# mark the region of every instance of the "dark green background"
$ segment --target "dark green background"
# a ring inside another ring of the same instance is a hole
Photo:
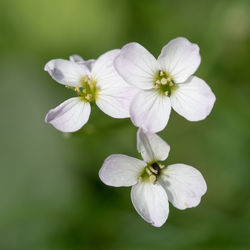
[[[0,171],[0,250],[24,249],[28,250],[101,249],[232,249],[250,249],[250,220],[249,119],[249,85],[250,23],[249,19],[250,1],[234,1],[224,0],[196,1],[132,0],[128,1],[110,0],[40,0],[0,0],[0,108],[1,112],[0,135],[1,164]],[[46,112],[74,94],[54,81],[43,69],[46,62],[54,58],[65,58],[76,53],[87,59],[97,57],[108,50],[121,47],[128,42],[138,41],[157,57],[163,45],[177,36],[184,36],[201,47],[202,62],[196,74],[207,82],[213,90],[217,98],[213,111],[206,120],[192,123],[172,112],[169,124],[160,134],[171,146],[170,154],[166,163],[185,163],[196,167],[203,173],[208,185],[208,191],[197,208],[180,211],[171,206],[168,220],[162,228],[155,228],[143,221],[135,211],[130,200],[130,188],[113,188],[103,185],[98,178],[98,171],[106,157],[113,153],[121,153],[137,157],[135,137],[136,131],[129,119],[119,120],[110,118],[97,109],[92,110],[90,121],[83,129],[73,135],[64,135],[45,123],[44,119]]]

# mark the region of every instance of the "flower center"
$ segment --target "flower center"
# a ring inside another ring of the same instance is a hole
[[[154,184],[155,184],[157,179],[160,176],[161,172],[161,168],[162,170],[165,166],[164,165],[160,165],[156,162],[152,162],[154,163],[147,164],[147,165],[142,171],[139,176],[138,180],[141,182],[150,182]]]
[[[166,72],[161,70],[157,72],[154,79],[154,89],[158,91],[161,95],[171,96],[171,95],[176,88],[177,86],[173,80],[173,78]]]
[[[75,86],[76,87],[65,86],[68,88],[72,89],[76,92],[78,96],[82,98],[83,101],[88,102],[94,103],[94,102],[97,98],[98,91],[98,87],[96,85],[96,80],[94,79],[92,79],[87,76],[86,76],[81,79],[80,84]]]

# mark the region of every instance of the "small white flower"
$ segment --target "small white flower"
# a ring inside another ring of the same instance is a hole
[[[174,164],[166,167],[158,162],[163,161],[168,157],[170,149],[169,145],[157,135],[152,133],[146,133],[140,128],[137,133],[137,150],[141,153],[143,160],[138,159],[124,155],[111,155],[105,160],[102,167],[99,172],[100,179],[107,185],[118,187],[123,186],[132,186],[131,193],[132,202],[136,210],[144,220],[150,223],[154,226],[159,227],[163,225],[167,219],[169,212],[169,201],[177,208],[181,210],[197,206],[200,202],[201,196],[205,194],[207,189],[206,183],[203,177],[199,171],[192,167],[184,164]]]
[[[57,107],[50,110],[46,116],[45,121],[52,124],[57,129],[63,132],[73,132],[79,130],[88,120],[90,115],[91,107],[90,103],[95,103],[103,112],[112,117],[117,118],[125,118],[129,117],[129,104],[136,91],[136,89],[127,84],[119,75],[113,67],[113,60],[120,52],[119,48],[105,53],[96,60],[92,60],[84,61],[80,56],[76,55],[71,56],[70,60],[56,59],[49,61],[45,66],[45,70],[50,74],[53,79],[69,88],[74,90],[77,93],[78,97],[71,98],[61,104]]]
[[[197,69],[201,61],[198,45],[190,43],[187,39],[179,37],[173,40],[163,47],[160,55],[157,60],[144,47],[137,43],[129,43],[123,47],[120,54],[115,60],[115,66],[119,74],[129,83],[135,86],[141,90],[132,101],[130,111],[132,121],[136,126],[141,127],[148,131],[154,132],[158,132],[164,129],[167,124],[172,106],[175,111],[190,121],[196,121],[204,119],[208,116],[211,111],[215,101],[215,97],[209,86],[201,79],[192,75]]]

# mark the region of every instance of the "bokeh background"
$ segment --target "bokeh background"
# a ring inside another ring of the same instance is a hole
[[[129,249],[250,249],[250,186],[249,153],[250,123],[249,108],[250,2],[246,0],[175,1],[153,0],[69,0],[0,0],[0,109],[1,113],[0,134],[0,250],[24,249],[28,250]],[[170,215],[165,225],[161,228],[155,228],[143,221],[135,211],[130,202],[130,188],[114,188],[103,185],[98,178],[98,171],[106,157],[113,153],[121,153],[137,157],[135,140],[136,130],[128,119],[123,120],[113,119],[103,114],[100,110],[94,109],[89,122],[82,130],[73,134],[62,134],[43,121],[47,111],[73,95],[73,93],[54,81],[43,69],[46,62],[54,58],[67,58],[73,54],[79,54],[86,59],[95,58],[107,50],[118,48],[131,41],[138,41],[156,56],[167,42],[178,36],[184,36],[193,42],[198,43],[201,49],[202,63],[196,74],[207,81],[216,95],[217,101],[211,114],[205,121],[190,123],[173,111],[167,128],[159,134],[172,146],[167,164],[182,162],[196,167],[203,173],[208,185],[208,191],[197,208],[180,211],[170,205]]]

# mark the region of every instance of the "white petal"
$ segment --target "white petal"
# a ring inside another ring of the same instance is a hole
[[[206,192],[207,188],[206,182],[200,172],[196,169],[190,166],[183,164],[172,164],[174,165],[169,165],[166,169],[162,170],[162,174],[159,180],[160,184],[164,187],[168,195],[169,201],[177,208],[182,210],[187,208],[196,207],[200,202],[202,194],[203,196]]]
[[[93,68],[95,64],[96,60],[94,59],[90,59],[85,61],[84,62],[83,64],[91,71]]]
[[[117,74],[116,70],[114,68],[114,64],[113,66],[114,60],[119,54],[120,53],[120,49],[115,49],[107,52],[102,55],[96,60],[92,70],[91,73],[93,77],[97,79],[97,85],[103,79],[113,77],[114,74]]]
[[[75,86],[80,84],[80,82],[81,78],[89,74],[89,71],[87,67],[83,65],[78,64],[78,63],[62,59],[53,59],[46,64],[44,70],[48,72],[51,76],[53,79],[62,84],[70,86]]]
[[[167,195],[165,191],[160,185],[156,183],[155,185],[150,183],[145,182],[141,182],[132,187],[131,194],[131,199],[134,206],[136,210],[143,219],[151,224],[156,227],[160,227],[164,224],[168,217],[169,211],[169,206],[168,199]]]
[[[46,123],[50,123],[57,129],[63,132],[74,132],[78,130],[88,121],[91,109],[90,104],[83,101],[80,98],[76,97],[75,98],[71,98],[60,104],[60,105],[55,108],[50,110],[47,114],[45,120]]]
[[[170,149],[170,147],[161,137],[156,134],[148,132],[144,132],[143,129],[139,128],[137,132],[137,148],[145,162],[162,161],[163,161],[168,157]]]
[[[69,57],[70,61],[78,63],[84,63],[84,59],[80,56],[76,54],[74,55],[73,55]]]
[[[127,186],[131,186],[137,183],[139,175],[142,170],[146,165],[146,163],[138,159],[124,155],[116,154],[109,156],[104,162],[99,172],[99,176],[103,183],[107,185],[114,186],[114,187]]]
[[[118,82],[114,82],[114,84],[117,84],[112,88],[104,88],[99,90],[98,99],[97,97],[96,103],[99,108],[105,113],[110,116],[116,118],[126,118],[130,117],[129,109],[131,101],[138,92],[138,89],[135,88],[130,86],[119,86]]]
[[[98,95],[96,101],[97,106],[105,113],[112,117],[117,118],[124,118],[129,117],[129,109],[130,103],[132,99],[137,92],[137,90],[132,86],[126,83],[116,71],[113,65],[114,58],[120,53],[120,49],[115,49],[107,52],[98,58],[94,65],[92,72],[92,76],[96,79],[97,83],[98,91]]]
[[[148,90],[144,91],[140,91],[134,98],[131,103],[130,110],[131,119],[135,126],[143,128],[146,131],[154,133],[158,132],[164,129],[167,124],[170,115],[171,107],[170,98],[166,96],[162,96],[158,94],[155,90]]]
[[[93,67],[96,60],[92,59],[87,60],[85,61],[81,56],[77,55],[73,55],[69,57],[70,61],[75,62],[81,65],[84,65],[91,71]]]
[[[141,89],[151,89],[154,84],[153,82],[155,74],[159,69],[159,66],[157,61],[152,54],[149,53],[144,47],[137,43],[129,43],[122,48],[119,56],[115,60],[115,66],[119,74],[129,83]]]
[[[209,86],[201,79],[192,75],[187,81],[182,84],[178,84],[178,88],[174,91],[170,98],[173,109],[188,120],[193,121],[197,121],[205,119],[211,111],[215,102],[215,96]]]
[[[158,56],[158,61],[161,65],[162,69],[170,73],[176,83],[180,83],[184,81],[194,73],[200,65],[201,59],[199,52],[199,48],[197,44],[190,43],[186,38],[179,37],[170,41],[166,46],[164,46],[159,57]]]

